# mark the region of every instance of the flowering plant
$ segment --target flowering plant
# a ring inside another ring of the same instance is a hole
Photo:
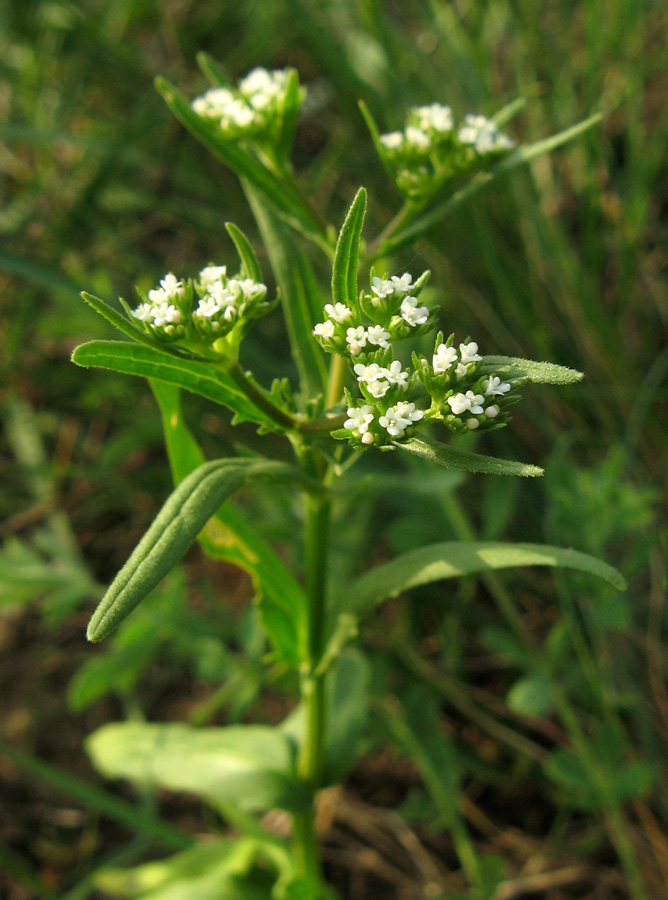
[[[194,846],[163,865],[195,896],[273,897],[277,900],[319,900],[333,895],[322,874],[314,807],[322,788],[340,782],[359,757],[368,693],[367,667],[361,654],[351,648],[360,620],[385,598],[424,582],[517,565],[568,566],[603,577],[620,587],[623,580],[612,567],[575,551],[533,544],[441,543],[407,552],[334,590],[328,571],[332,511],[349,468],[361,452],[401,450],[450,468],[502,475],[540,476],[538,466],[466,451],[428,436],[433,428],[458,433],[490,431],[506,425],[519,387],[530,382],[564,384],[580,380],[581,374],[562,366],[482,353],[476,340],[438,334],[427,356],[418,338],[437,328],[440,312],[425,291],[430,272],[386,274],[390,252],[415,240],[438,218],[498,176],[591,127],[595,118],[549,140],[520,148],[499,129],[508,112],[491,119],[468,115],[457,128],[450,108],[436,103],[409,111],[405,131],[380,135],[367,110],[363,109],[382,162],[407,201],[377,239],[363,244],[367,195],[360,187],[339,230],[324,221],[301,190],[288,159],[299,110],[305,95],[295,72],[254,71],[235,86],[210,58],[200,58],[213,87],[191,103],[162,79],[157,86],[178,119],[239,177],[259,227],[279,293],[272,299],[250,240],[234,225],[227,226],[240,263],[211,261],[192,277],[169,273],[124,315],[88,293],[84,299],[131,341],[93,341],[75,349],[73,362],[148,377],[161,410],[175,489],[95,611],[87,633],[93,642],[107,637],[175,565],[196,538],[208,554],[251,570],[261,620],[272,649],[271,662],[299,678],[300,703],[278,727],[254,725],[214,728],[140,722],[109,724],[92,735],[88,748],[97,767],[107,775],[198,794],[223,812],[242,836]],[[304,572],[299,578],[226,502],[238,488],[260,482],[288,482],[303,494]],[[232,411],[235,421],[250,421],[287,439],[294,453],[294,464],[251,453],[206,461],[181,412],[180,390],[198,394]],[[253,323],[281,303],[300,384],[278,377],[270,387],[263,386],[238,362],[243,338]],[[105,889],[123,896],[139,896],[152,879],[141,869],[106,875]],[[289,812],[292,822],[290,843],[275,837],[254,814],[276,807]],[[326,255],[332,270],[330,293],[319,286],[306,246]],[[359,288],[359,268],[367,272],[369,287]]]

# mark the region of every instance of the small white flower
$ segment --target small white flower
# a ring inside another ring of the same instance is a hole
[[[457,379],[463,378],[467,375],[468,371],[468,367],[464,364],[460,362],[457,366],[455,370],[455,375]]]
[[[446,373],[458,359],[457,353],[454,347],[448,347],[442,342],[438,347],[433,357],[433,369],[435,374]]]
[[[382,326],[378,325],[371,325],[366,333],[369,343],[385,349],[389,346],[390,333],[384,330]]]
[[[402,318],[412,327],[426,323],[429,315],[429,309],[425,306],[418,306],[418,301],[416,297],[408,296],[402,301],[400,310]]]
[[[146,322],[152,322],[154,314],[154,307],[148,303],[142,303],[137,309],[131,311],[131,315],[141,321]]]
[[[489,418],[494,418],[498,416],[499,412],[499,407],[495,405],[491,405],[485,409],[485,416]]]
[[[392,437],[403,437],[405,434],[405,429],[410,426],[413,422],[418,421],[423,417],[424,413],[420,410],[415,410],[415,404],[401,401],[394,407],[389,407],[384,416],[379,417],[379,423]]]
[[[334,337],[335,333],[334,323],[329,320],[325,320],[324,322],[316,324],[313,330],[313,334],[318,337],[325,339],[330,339]]]
[[[373,421],[374,417],[371,406],[367,405],[359,407],[348,408],[347,413],[349,417],[344,423],[344,427],[349,430],[356,430],[362,435],[368,432],[369,425]]]
[[[153,324],[157,327],[163,327],[174,324],[178,324],[181,319],[181,312],[174,306],[170,304],[164,303],[154,309],[154,320]]]
[[[162,288],[157,288],[148,291],[148,298],[152,305],[159,305],[162,303],[167,302],[169,298],[169,294]]]
[[[368,334],[362,325],[361,326],[347,328],[346,339],[351,355],[355,356],[359,354],[362,348],[366,346]]]
[[[475,342],[470,342],[466,344],[460,344],[459,347],[461,362],[465,364],[481,361],[483,357],[478,354],[478,344]]]
[[[388,150],[396,150],[400,148],[403,142],[404,138],[403,134],[399,131],[395,131],[387,134],[381,135],[380,140],[381,144]]]
[[[179,297],[183,296],[184,290],[182,283],[182,281],[178,280],[172,273],[168,273],[160,282],[160,286],[170,297],[175,295]]]
[[[406,142],[416,149],[424,151],[430,149],[431,145],[431,136],[415,126],[407,126],[405,133]]]
[[[445,133],[451,131],[453,127],[453,118],[451,108],[434,102],[433,104],[416,108],[415,112],[419,118],[419,124],[421,129],[426,130],[431,128],[435,131]]]
[[[480,423],[479,423],[478,419],[474,418],[471,418],[466,421],[466,425],[470,430],[474,430],[478,428]]]
[[[405,294],[410,291],[412,282],[412,277],[410,273],[405,273],[400,276],[391,276],[391,282],[393,291],[397,294]]]
[[[352,317],[352,311],[342,303],[338,302],[335,304],[326,304],[324,309],[328,317],[338,323],[343,323],[350,320]]]
[[[370,445],[374,443],[375,439],[374,435],[371,432],[367,431],[361,435],[361,442],[367,445]]]
[[[407,390],[408,386],[408,381],[410,374],[408,371],[402,370],[401,362],[398,360],[393,360],[389,367],[380,370],[384,376],[390,383],[398,385],[404,390]]]
[[[372,277],[372,290],[380,299],[390,295],[395,291],[391,280],[386,280],[376,276]]]
[[[384,380],[374,380],[366,384],[366,388],[371,395],[376,399],[381,399],[387,393],[391,386],[389,382]]]
[[[221,127],[226,128],[230,123],[240,128],[246,128],[251,125],[255,117],[254,112],[246,102],[240,99],[236,99],[226,107],[221,120]]]
[[[466,391],[466,397],[470,403],[469,409],[475,416],[483,413],[484,396],[480,394],[475,394],[472,390]]]
[[[214,297],[208,295],[201,299],[195,312],[195,316],[202,316],[206,318],[210,318],[220,312],[222,307],[215,299]]]
[[[407,424],[413,423],[422,419],[424,415],[423,411],[416,409],[415,404],[411,402],[399,401],[395,407],[398,414],[404,418],[407,422]]]
[[[288,76],[284,70],[276,70],[272,72],[258,66],[250,72],[239,84],[239,91],[245,95],[260,94],[267,95],[271,97],[279,93],[282,89]]]
[[[491,376],[488,381],[485,391],[485,395],[496,396],[501,396],[511,390],[511,385],[508,383],[502,383],[500,378],[496,376]]]
[[[199,276],[202,283],[206,286],[219,281],[226,276],[226,266],[208,266],[200,271]]]
[[[359,382],[370,383],[384,377],[385,370],[381,366],[376,363],[372,363],[368,366],[358,362],[353,368]]]
[[[447,401],[454,415],[460,415],[464,412],[469,411],[471,407],[471,402],[469,398],[462,393],[459,393],[448,398]]]

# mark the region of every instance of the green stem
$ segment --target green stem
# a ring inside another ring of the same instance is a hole
[[[384,254],[384,246],[385,242],[400,230],[408,225],[421,212],[424,207],[424,203],[414,201],[406,200],[401,208],[398,212],[383,230],[371,243],[367,249],[366,260],[371,261]]]
[[[235,362],[227,362],[222,365],[225,371],[255,406],[262,411],[273,421],[286,430],[297,430],[297,421],[291,416],[272,403],[256,386],[247,376],[239,364]]]
[[[329,409],[337,404],[341,398],[348,368],[348,362],[346,358],[339,354],[335,354],[332,360],[329,375],[329,379],[326,399],[325,408]]]

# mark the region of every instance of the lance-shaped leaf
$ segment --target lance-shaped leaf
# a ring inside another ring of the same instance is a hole
[[[366,211],[366,192],[364,188],[360,188],[357,193],[350,208],[339,234],[333,263],[332,280],[331,284],[333,300],[353,309],[358,308],[357,281],[357,276],[360,240]]]
[[[158,342],[152,339],[146,332],[135,325],[127,318],[123,316],[112,307],[100,299],[84,291],[81,295],[85,302],[117,329],[135,341],[147,345],[156,349],[160,349]]]
[[[262,282],[262,273],[257,258],[251,245],[244,233],[235,225],[228,221],[225,226],[227,231],[235,245],[238,254],[245,274],[255,282]]]
[[[578,570],[601,578],[622,591],[626,586],[624,578],[615,568],[600,560],[575,550],[531,543],[473,542],[445,542],[411,550],[388,562],[380,565],[365,573],[350,586],[341,610],[361,616],[384,599],[395,596],[408,589],[431,582],[513,567],[540,566],[568,568]]]
[[[321,241],[325,240],[323,229],[304,200],[290,181],[280,179],[248,148],[244,147],[238,140],[225,136],[216,122],[209,121],[194,111],[187,99],[172,84],[161,78],[156,78],[156,87],[177,119],[220,160],[237,175],[248,180],[269,200],[274,208],[295,228],[307,235]]]
[[[531,382],[531,383],[563,385],[580,382],[584,376],[582,372],[549,362],[536,361],[513,357],[497,356],[485,356],[479,370],[480,374],[497,375],[502,378],[507,378],[519,383]]]
[[[181,482],[167,500],[156,518],[124,566],[118,574],[94,613],[88,628],[88,638],[92,641],[102,640],[128,615],[177,563],[205,525],[225,500],[249,479],[266,478],[285,481],[305,481],[305,477],[297,470],[285,464],[265,460],[249,459],[223,459],[209,462],[197,468]]]
[[[120,341],[93,341],[78,346],[72,354],[72,361],[80,366],[110,369],[114,371],[155,379],[201,395],[232,410],[236,414],[235,422],[252,421],[272,430],[276,427],[275,423],[252,403],[244,393],[224,371],[214,363],[176,357],[169,353],[150,346]]]
[[[291,573],[260,535],[231,504],[226,503],[219,508],[200,533],[198,539],[204,551],[213,558],[229,561],[248,572],[252,580],[257,602],[265,628],[279,658],[288,665],[298,667],[302,661],[299,653],[306,603],[305,593]],[[166,443],[175,484],[179,483],[204,462],[204,456],[197,442],[183,420],[178,388],[152,381],[151,386],[161,410]]]
[[[294,775],[294,745],[287,736],[277,729],[266,726],[234,726],[226,728],[196,728],[181,723],[159,724],[129,722],[106,725],[95,732],[86,742],[86,749],[97,769],[107,777],[128,779],[135,783],[191,793],[210,799],[230,802],[247,811],[252,811],[278,807],[292,810],[304,808],[310,798],[309,789]]]
[[[294,237],[272,211],[258,192],[248,183],[244,181],[244,188],[260,230],[280,292],[292,353],[299,373],[302,390],[308,398],[315,397],[324,390],[327,375],[323,352],[313,337],[313,327],[322,315],[324,300],[310,261]]]
[[[376,255],[381,256],[394,252],[413,242],[439,221],[449,215],[496,180],[546,153],[550,152],[575,139],[598,124],[602,118],[601,114],[596,114],[558,134],[537,142],[519,147],[487,171],[478,172],[466,185],[444,200],[434,206],[401,231],[383,242]]]
[[[543,469],[537,466],[513,460],[493,457],[460,450],[434,441],[413,438],[406,441],[395,442],[394,446],[435,463],[447,467],[475,473],[534,477],[543,475]]]

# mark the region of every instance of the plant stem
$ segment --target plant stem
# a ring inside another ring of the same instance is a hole
[[[235,362],[227,362],[222,366],[225,371],[254,405],[264,412],[270,419],[286,430],[295,430],[297,424],[295,419],[275,405],[264,395],[248,377],[239,364]]]
[[[325,703],[324,674],[315,672],[323,652],[325,639],[327,562],[331,513],[331,502],[328,497],[305,495],[305,569],[308,606],[303,650],[306,661],[301,681],[301,694],[304,713],[304,734],[297,765],[299,777],[310,786],[315,794],[321,784],[325,727]],[[293,816],[293,822],[296,859],[299,873],[306,878],[318,897],[323,892],[323,879],[315,823],[315,811],[313,807]],[[309,454],[310,468],[314,468],[313,457]]]

